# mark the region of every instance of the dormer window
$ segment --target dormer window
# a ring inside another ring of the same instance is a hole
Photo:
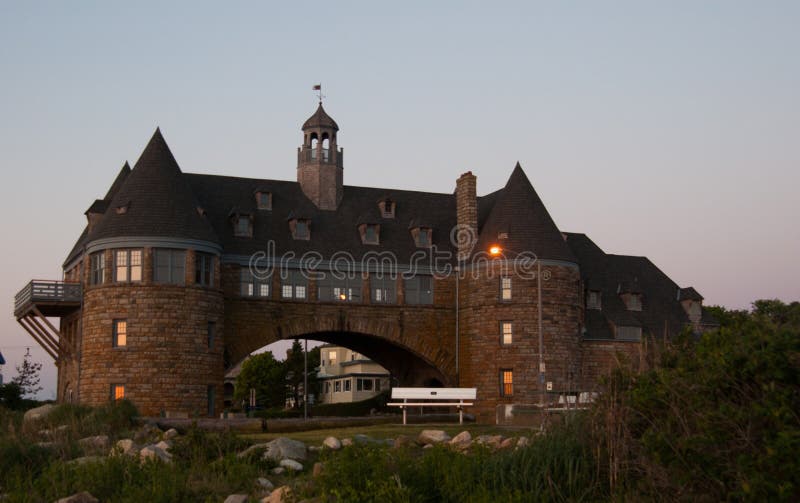
[[[234,235],[237,237],[252,237],[252,218],[248,215],[238,215],[234,217]]]
[[[587,292],[586,303],[586,308],[588,309],[601,310],[601,292],[598,290],[590,290]]]
[[[257,208],[260,210],[272,210],[272,193],[263,191],[257,191],[256,194],[256,198]]]
[[[431,244],[432,229],[425,227],[417,227],[412,229],[412,236],[414,239],[417,247],[424,248],[429,248]]]
[[[374,224],[359,224],[359,230],[361,238],[363,244],[378,245],[380,241],[379,234],[380,236],[380,225]]]
[[[290,221],[290,229],[292,233],[293,239],[300,240],[310,240],[310,224],[309,220],[305,219],[294,219]]]
[[[642,311],[642,298],[641,294],[635,293],[625,293],[621,295],[621,296],[626,306],[627,310],[632,311]]]
[[[390,199],[386,199],[379,202],[379,206],[381,213],[382,218],[391,219],[395,217],[395,202]]]

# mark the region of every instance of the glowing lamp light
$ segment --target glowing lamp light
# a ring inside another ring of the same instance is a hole
[[[346,295],[343,293],[342,292],[339,296],[340,300],[346,300]]]
[[[491,255],[498,255],[502,252],[502,248],[500,246],[494,245],[490,247],[489,251]]]

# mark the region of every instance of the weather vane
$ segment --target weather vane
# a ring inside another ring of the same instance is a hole
[[[322,100],[326,97],[322,94],[322,87],[321,83],[314,85],[312,89],[317,92],[317,96],[319,101],[320,106],[322,104]]]

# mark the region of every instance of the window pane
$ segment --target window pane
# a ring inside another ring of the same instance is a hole
[[[113,345],[115,347],[123,347],[127,345],[127,324],[126,320],[114,320],[113,333],[114,338]]]
[[[125,387],[122,385],[113,385],[112,388],[112,395],[114,400],[119,400],[124,398],[125,396]]]
[[[502,344],[512,344],[512,323],[508,322],[504,322],[501,324],[502,336]]]
[[[301,285],[295,286],[295,290],[296,298],[301,299],[305,299],[306,297],[306,287]]]
[[[285,298],[292,298],[292,291],[293,289],[292,285],[283,284],[282,289],[282,297]]]

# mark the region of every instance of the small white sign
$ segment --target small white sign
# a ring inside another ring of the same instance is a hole
[[[542,373],[546,372],[545,363],[543,362],[542,361],[539,365],[539,372]]]
[[[546,387],[547,391],[552,391],[553,389],[553,383],[549,381],[546,383]]]

